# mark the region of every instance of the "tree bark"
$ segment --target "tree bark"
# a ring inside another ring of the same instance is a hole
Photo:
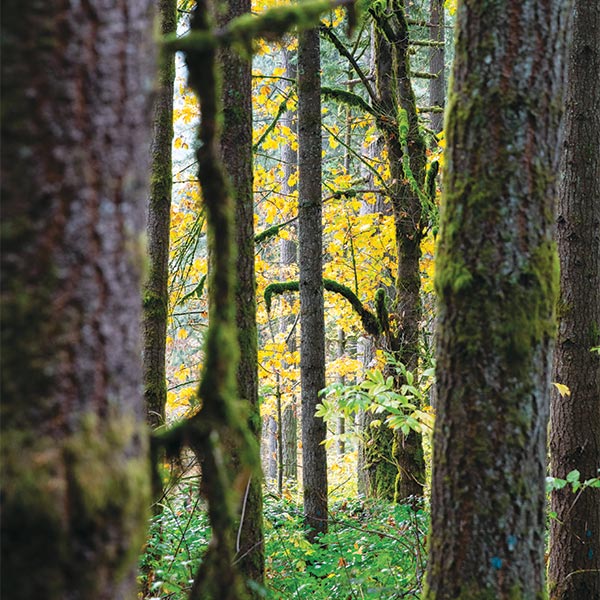
[[[319,391],[325,387],[325,362],[324,307],[322,275],[321,119],[320,82],[320,42],[318,29],[314,29],[299,34],[298,65],[299,196],[299,282],[301,313],[301,384],[304,509],[305,519],[309,528],[308,539],[314,541],[316,534],[327,532],[327,464],[324,444],[326,433],[325,421],[315,416]]]
[[[505,0],[493,3],[459,3],[456,56],[447,124],[448,153],[446,159],[441,237],[436,264],[436,288],[439,298],[439,330],[437,360],[438,407],[435,426],[430,555],[424,599],[537,599],[545,596],[544,564],[546,437],[552,341],[555,335],[555,304],[558,288],[558,261],[552,231],[562,99],[565,45],[569,7],[567,2],[534,0]]]
[[[558,201],[557,236],[561,268],[561,296],[559,302],[559,326],[553,380],[569,387],[571,396],[561,397],[555,392],[552,399],[550,439],[552,475],[563,479],[573,469],[580,470],[580,481],[600,476],[600,354],[589,349],[600,346],[600,80],[600,5],[579,0],[575,2],[572,45],[569,58],[565,121],[565,142]],[[551,506],[557,517],[551,521],[549,575],[550,595],[553,600],[571,600],[600,597],[600,489],[587,488],[577,497],[568,486],[552,492]]]
[[[292,392],[289,399],[283,410],[281,429],[282,449],[281,447],[282,463],[279,467],[282,475],[282,480],[295,484],[298,478],[297,470],[298,454],[298,406],[297,395]],[[289,185],[290,177],[297,173],[298,153],[289,142],[281,147],[281,158],[283,162],[284,179],[281,183],[281,193],[291,195],[295,193],[297,185]],[[280,262],[283,273],[283,280],[296,279],[295,269],[297,268],[297,243],[292,239],[280,239]],[[290,314],[282,319],[282,326],[285,331],[289,330],[286,350],[291,353],[297,351],[297,342],[296,315]],[[284,48],[282,51],[286,77],[295,81],[298,71],[292,61],[292,52]],[[281,121],[282,126],[287,126],[292,132],[296,133],[297,127],[296,111],[287,110],[282,116]]]
[[[252,96],[251,61],[241,57],[237,51],[228,48],[221,51],[219,61],[223,79],[222,98],[224,120],[220,143],[222,159],[232,183],[235,205],[236,242],[237,249],[236,268],[236,320],[240,357],[237,372],[238,395],[248,409],[248,425],[258,444],[261,434],[261,424],[258,397],[258,359],[256,313],[256,283],[255,268],[252,133]],[[254,475],[250,480],[242,498],[240,533],[237,548],[240,570],[245,578],[261,585],[264,583],[264,559],[262,493],[262,480]],[[219,14],[219,25],[223,26],[232,19],[251,12],[251,0],[227,0],[227,10]],[[258,599],[257,593],[249,588],[249,597]]]
[[[390,187],[396,234],[397,256],[396,295],[391,308],[394,324],[384,335],[385,349],[390,352],[412,372],[418,367],[420,322],[422,314],[420,295],[420,244],[423,233],[421,201],[413,186],[423,189],[426,160],[425,145],[419,130],[415,99],[411,84],[408,51],[408,31],[403,0],[397,0],[394,5],[394,20],[389,23],[389,31],[385,33],[376,26],[375,42],[377,90],[382,110],[400,122],[400,111],[405,111],[407,122],[406,141],[388,128],[383,130],[390,168]],[[386,485],[385,496],[400,502],[412,496],[422,496],[425,477],[425,468],[420,434],[412,431],[408,436],[398,432],[392,435],[392,462],[381,465],[391,473],[395,464],[397,475]],[[412,186],[405,166],[407,162],[414,177]],[[403,163],[404,153],[408,153],[408,161]],[[389,437],[389,433],[381,431],[381,437]],[[397,381],[398,386],[405,382]]]
[[[148,423],[152,430],[165,423],[166,389],[166,338],[169,301],[168,290],[168,271],[172,174],[173,104],[175,62],[174,53],[163,51],[160,57],[157,81],[158,88],[155,93],[151,153],[150,193],[147,225],[149,272],[144,288],[143,305],[143,367],[144,393]],[[159,0],[157,4],[161,35],[166,35],[175,32],[177,27],[176,0]]]
[[[135,597],[137,557],[143,540],[150,497],[147,433],[145,428],[140,353],[141,283],[150,125],[148,120],[153,63],[151,1],[135,0],[124,4],[46,2],[25,4],[10,1],[3,4],[2,41],[2,200],[3,204],[2,255],[2,596],[7,598],[108,599]]]
[[[430,49],[429,72],[437,77],[430,80],[429,89],[429,98],[430,106],[445,108],[446,85],[445,74],[445,50],[443,46],[435,46]],[[430,37],[432,41],[439,42],[444,42],[445,38],[445,23],[444,0],[430,0],[430,21],[432,25],[430,29]],[[444,112],[430,113],[430,125],[432,130],[436,133],[442,132],[444,125]]]

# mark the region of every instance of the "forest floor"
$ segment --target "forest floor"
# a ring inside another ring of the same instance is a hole
[[[301,507],[288,494],[281,498],[271,494],[266,494],[264,509],[266,572],[266,589],[261,590],[261,596],[270,600],[304,599],[319,600],[352,599],[385,599],[418,598],[425,569],[428,516],[424,510],[411,506],[352,499],[335,502],[330,508],[328,533],[320,537],[317,544],[306,542]],[[208,543],[210,536],[206,513],[196,489],[190,486],[182,489],[164,505],[161,515],[153,518],[148,544],[141,560],[141,588],[145,591],[139,596],[145,600],[184,600],[187,596],[202,554]]]

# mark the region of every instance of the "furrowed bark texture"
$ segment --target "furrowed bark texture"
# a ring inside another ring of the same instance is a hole
[[[144,287],[143,306],[143,365],[144,393],[148,423],[153,429],[165,423],[166,387],[166,369],[165,364],[167,320],[169,300],[168,295],[168,272],[170,216],[172,180],[173,101],[175,66],[174,54],[164,50],[159,60],[157,83],[154,102],[153,135],[151,150],[151,170],[147,228],[149,264],[149,273]],[[176,0],[158,0],[157,8],[161,34],[166,35],[176,31]]]
[[[445,107],[446,84],[445,75],[445,51],[443,46],[441,47],[432,47],[430,51],[429,72],[437,77],[430,80],[429,89],[429,98],[430,106]],[[445,38],[445,19],[444,4],[443,0],[430,0],[430,21],[433,26],[430,29],[431,40],[438,42],[444,42]],[[430,125],[432,130],[437,133],[442,132],[444,125],[444,112],[439,113],[432,113],[430,116]]]
[[[151,1],[135,0],[125,3],[3,2],[2,45],[2,326],[2,596],[7,598],[84,599],[135,598],[137,557],[144,537],[150,495],[140,356],[141,271],[145,251],[143,239],[153,55]]]
[[[436,265],[436,287],[439,297],[439,331],[437,363],[438,405],[434,438],[430,556],[424,599],[531,599],[544,597],[544,520],[547,422],[552,340],[556,334],[554,309],[558,288],[558,261],[552,231],[564,67],[567,3],[532,0],[507,0],[492,2],[465,1],[459,5],[456,57],[447,125],[448,147],[441,238]]]
[[[236,285],[236,318],[240,357],[237,373],[238,394],[248,412],[248,425],[258,444],[261,433],[261,424],[258,400],[256,301],[253,182],[252,163],[252,101],[251,62],[229,48],[221,52],[219,61],[223,80],[222,99],[224,117],[223,130],[221,136],[221,156],[231,181],[235,198],[235,219],[237,254],[236,263],[237,280]],[[262,585],[264,578],[264,558],[262,502],[262,478],[254,476],[249,482],[242,501],[243,519],[237,548],[240,570],[244,577]],[[234,18],[251,12],[250,0],[228,0],[227,9],[218,23],[222,26]],[[250,597],[258,597],[255,592],[249,592]]]
[[[572,45],[569,58],[565,122],[565,138],[557,214],[557,236],[561,266],[561,296],[559,302],[559,325],[553,380],[567,385],[571,391],[571,396],[561,397],[555,393],[551,403],[551,430],[550,439],[552,475],[563,479],[572,470],[579,469],[581,481],[599,476],[600,462],[600,354],[589,349],[600,346],[600,79],[600,4],[577,0],[575,4]],[[552,509],[558,516],[551,521],[549,576],[550,597],[554,600],[575,600],[600,597],[600,489],[586,488],[578,498],[569,487],[552,492]]]
[[[305,521],[310,528],[308,536],[312,542],[317,534],[327,530],[327,467],[325,446],[321,443],[325,439],[326,429],[323,419],[315,417],[318,393],[325,385],[324,308],[322,274],[322,208],[321,185],[321,114],[320,91],[320,43],[318,30],[314,29],[299,34],[298,65],[298,130],[299,152],[299,276],[301,315],[301,384],[303,480]]]

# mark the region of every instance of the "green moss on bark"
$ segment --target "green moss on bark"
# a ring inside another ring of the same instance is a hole
[[[4,431],[2,437],[3,518],[2,523],[3,543],[9,548],[13,539],[29,538],[37,541],[27,549],[27,556],[3,554],[3,589],[14,598],[44,597],[50,600],[64,598],[77,591],[81,598],[105,598],[103,585],[112,584],[131,576],[130,566],[142,547],[146,516],[150,502],[149,467],[145,445],[145,433],[134,418],[121,418],[102,423],[93,413],[82,418],[80,428],[62,441],[25,431]],[[100,564],[112,581],[106,580],[96,572]]]

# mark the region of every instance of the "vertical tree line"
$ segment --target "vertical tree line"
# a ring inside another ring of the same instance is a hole
[[[299,33],[297,86],[298,90],[298,150],[299,192],[298,228],[299,281],[301,316],[301,333],[300,352],[302,424],[302,475],[305,519],[310,528],[309,539],[314,540],[316,533],[327,532],[327,463],[325,446],[326,426],[323,420],[315,416],[319,393],[325,386],[325,340],[322,271],[322,258],[321,125],[320,41],[318,28]]]
[[[441,237],[436,266],[436,287],[439,298],[437,365],[438,401],[434,437],[430,554],[424,598],[535,598],[545,595],[544,564],[546,437],[552,347],[556,329],[555,307],[558,291],[558,257],[552,237],[564,73],[564,56],[569,8],[568,3],[533,0],[506,0],[489,5],[465,2],[458,5],[456,51],[447,123],[447,145]]]
[[[564,479],[570,471],[579,470],[581,482],[599,476],[600,462],[600,322],[600,77],[600,4],[576,0],[574,10],[573,39],[568,62],[568,83],[566,93],[565,138],[560,175],[557,218],[557,237],[561,270],[558,310],[559,325],[554,367],[553,380],[569,387],[571,393],[561,398],[555,391],[551,405],[550,443],[552,475]],[[552,492],[551,508],[557,517],[551,521],[549,573],[550,597],[554,600],[571,600],[600,597],[600,489],[587,488],[575,496],[569,486]]]

